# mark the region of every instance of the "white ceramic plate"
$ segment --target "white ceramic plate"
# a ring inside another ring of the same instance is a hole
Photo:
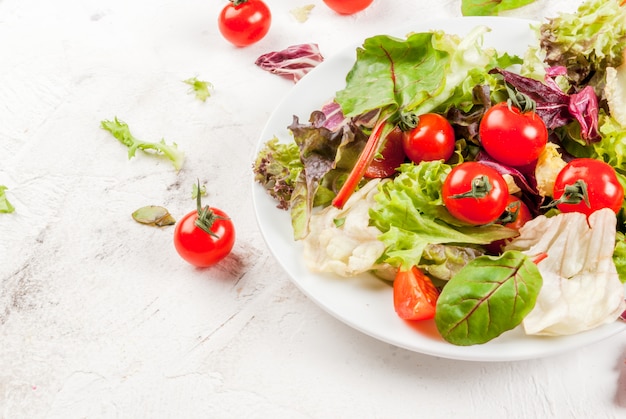
[[[304,265],[301,244],[294,241],[288,212],[276,208],[276,202],[257,183],[253,187],[253,198],[259,226],[270,250],[301,291],[326,311],[353,328],[382,341],[417,352],[445,358],[478,361],[509,361],[544,357],[575,349],[607,338],[626,329],[626,323],[620,321],[583,333],[566,337],[531,337],[524,335],[520,328],[507,332],[486,344],[465,347],[449,344],[439,336],[433,321],[411,324],[398,318],[393,308],[392,287],[370,275],[347,279],[332,275],[312,274]],[[273,113],[260,137],[257,152],[265,142],[275,136],[286,142],[292,138],[286,127],[292,122],[292,116],[297,115],[302,120],[308,120],[310,113],[332,98],[335,92],[345,87],[345,77],[354,63],[356,44],[338,55],[324,61],[299,82]],[[465,34],[478,25],[486,25],[493,30],[485,36],[485,45],[494,47],[501,51],[522,55],[528,46],[535,43],[530,27],[531,21],[508,18],[455,18],[417,24],[407,30],[416,32],[441,29],[449,33]],[[404,32],[390,34],[404,37]]]

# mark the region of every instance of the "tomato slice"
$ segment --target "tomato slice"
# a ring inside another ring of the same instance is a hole
[[[399,317],[406,320],[425,320],[434,318],[435,314],[436,303],[439,295],[439,292],[430,279],[418,267],[414,266],[408,270],[400,269],[397,274],[394,281],[393,288],[394,308]]]

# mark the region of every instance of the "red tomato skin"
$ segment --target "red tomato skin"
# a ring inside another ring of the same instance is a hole
[[[213,237],[195,225],[195,222],[198,217],[197,211],[193,211],[188,213],[177,222],[174,233],[174,244],[177,251],[182,258],[192,265],[202,268],[212,266],[226,257],[231,251],[234,245],[236,236],[234,226],[232,222],[224,212],[216,208],[211,208],[215,215],[220,216],[226,219],[216,219],[210,229],[219,237]]]
[[[218,18],[218,27],[224,38],[236,46],[241,47],[247,46],[257,42],[263,38],[269,31],[271,24],[272,17],[271,12],[267,5],[261,0],[249,0],[236,6],[231,1],[223,8]]]
[[[442,189],[442,197],[446,208],[454,217],[469,224],[476,225],[482,225],[496,221],[505,210],[509,194],[506,182],[496,170],[477,162],[464,162],[453,168],[445,179]],[[491,190],[484,198],[469,197],[455,198],[455,195],[462,194],[472,189],[472,182],[476,177],[486,175],[492,186]]]
[[[517,217],[514,221],[504,224],[505,227],[519,231],[521,227],[533,218],[528,206],[517,197],[510,194],[505,209],[509,209],[510,206],[519,204],[519,208]],[[513,239],[509,239],[497,240],[485,246],[488,251],[493,254],[499,254],[504,246]]]
[[[393,284],[393,291],[394,307],[396,312],[399,317],[405,320],[425,320],[434,318],[435,314],[436,304],[439,294],[439,292],[430,279],[418,267],[414,266],[409,270],[399,270]]]
[[[401,130],[397,127],[388,134],[382,151],[381,152],[382,158],[375,158],[368,167],[364,175],[367,178],[384,178],[389,177],[396,173],[396,169],[405,161],[406,157],[403,147],[402,138],[403,135]]]
[[[453,128],[446,118],[441,115],[433,113],[420,115],[417,126],[409,131],[405,132],[403,136],[403,145],[405,154],[415,163],[418,164],[423,161],[428,161],[441,160],[446,161],[453,155],[455,148],[455,134]]]
[[[577,204],[559,203],[556,207],[563,212],[581,212],[588,216],[595,211],[604,208],[610,208],[617,214],[622,206],[624,198],[624,190],[617,177],[613,168],[608,164],[600,160],[589,158],[579,158],[571,161],[560,171],[555,180],[553,197],[556,201],[562,197],[566,186],[574,184],[578,180],[582,180],[586,182],[590,206],[588,207],[584,201]]]
[[[333,10],[338,13],[347,15],[356,13],[365,9],[374,1],[372,0],[323,0],[326,5]]]
[[[479,135],[481,143],[486,152],[500,163],[515,167],[523,166],[535,162],[547,144],[548,134],[545,122],[533,111],[523,113],[517,108],[506,103],[500,103],[493,106],[486,111],[479,125]]]

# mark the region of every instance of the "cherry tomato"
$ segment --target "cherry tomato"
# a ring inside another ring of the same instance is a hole
[[[409,131],[405,132],[403,138],[403,144],[405,153],[416,165],[422,161],[447,160],[453,155],[455,147],[455,136],[453,128],[446,118],[441,115],[433,113],[429,113],[420,116],[417,126]]]
[[[410,270],[399,269],[393,283],[393,290],[394,308],[399,317],[406,320],[424,320],[434,318],[436,303],[439,295],[438,291],[429,278],[417,267],[413,266]]]
[[[227,215],[219,209],[201,206],[200,194],[198,194],[197,203],[197,210],[187,213],[182,219],[177,222],[174,234],[174,245],[180,256],[189,263],[198,267],[209,267],[224,259],[231,251],[235,242],[235,231],[233,223]]]
[[[361,11],[367,8],[374,0],[323,0],[326,5],[336,12],[342,14],[353,14],[357,12]]]
[[[579,212],[589,215],[595,211],[604,208],[611,208],[616,214],[621,209],[624,199],[624,189],[618,180],[614,170],[610,165],[602,161],[590,158],[579,158],[571,161],[560,171],[555,180],[553,198],[558,209],[563,212]]]
[[[445,179],[442,189],[442,196],[444,204],[448,211],[456,218],[467,223],[475,225],[487,224],[496,221],[506,208],[509,194],[506,182],[503,178],[495,169],[476,162],[464,162],[453,168]]]
[[[503,223],[504,226],[518,231],[525,224],[533,218],[531,213],[528,207],[521,199],[514,195],[509,195],[504,213],[503,212],[504,219],[500,218],[499,222]],[[499,254],[502,249],[511,239],[504,239],[495,241],[485,246],[488,251],[495,254]]]
[[[261,0],[229,0],[229,4],[223,8],[218,18],[219,29],[225,39],[237,46],[241,47],[250,45],[262,39],[269,31],[271,24],[271,12],[267,5]]]
[[[517,167],[526,165],[535,161],[544,149],[547,143],[548,135],[545,123],[534,111],[522,112],[516,107],[503,102],[495,105],[486,111],[479,125],[479,135],[481,143],[487,153],[502,164]]]
[[[386,137],[381,156],[374,159],[367,168],[364,176],[368,178],[383,178],[392,176],[396,171],[397,168],[404,162],[406,158],[402,142],[402,131],[396,127]]]

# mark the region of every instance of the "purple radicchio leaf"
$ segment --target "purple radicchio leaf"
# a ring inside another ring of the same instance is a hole
[[[491,72],[501,74],[506,82],[514,87],[520,92],[531,98],[536,104],[536,113],[542,118],[548,129],[553,129],[567,125],[574,119],[578,121],[581,127],[581,136],[588,143],[599,141],[598,124],[598,99],[592,87],[585,88],[579,92],[571,94],[564,93],[553,79],[558,75],[562,75],[562,67],[547,70],[545,82],[526,77],[498,68],[492,70]]]
[[[264,70],[292,80],[295,84],[305,75],[324,60],[320,52],[318,45],[313,43],[301,44],[290,46],[284,50],[266,53],[257,58],[255,64]]]

